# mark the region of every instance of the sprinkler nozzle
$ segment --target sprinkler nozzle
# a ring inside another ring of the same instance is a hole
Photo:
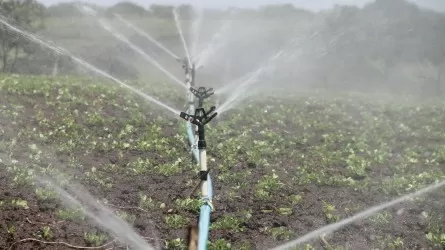
[[[214,94],[213,88],[206,89],[205,87],[200,87],[197,89],[195,89],[192,87],[191,86],[189,90],[198,98],[199,106],[201,107],[203,103],[204,99],[208,98],[209,97]]]
[[[195,71],[195,66],[193,62],[189,61],[189,58],[187,57],[183,57],[185,58],[177,58],[176,60],[180,63],[182,64],[182,68],[185,70],[186,74]]]
[[[216,117],[218,113],[216,112],[210,116],[206,122],[207,123],[211,121],[212,119]]]
[[[192,115],[190,115],[184,112],[181,112],[180,115],[180,117],[187,121],[188,121],[196,125],[199,125],[194,123],[199,122],[201,125],[201,122],[200,121],[196,121],[196,117]]]
[[[214,106],[213,105],[207,113],[207,115],[216,110],[216,107]]]
[[[197,108],[195,112],[195,115],[190,115],[184,112],[180,112],[180,117],[189,122],[197,126],[203,126],[209,122],[215,117],[216,117],[218,113],[216,112],[209,116],[211,113],[215,111],[216,107],[212,106],[208,112],[205,112],[204,108]],[[202,114],[203,115],[198,115],[198,114]]]

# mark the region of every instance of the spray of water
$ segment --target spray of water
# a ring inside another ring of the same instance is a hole
[[[119,20],[130,28],[137,32],[140,35],[152,42],[169,55],[176,60],[179,59],[179,56],[178,56],[159,42],[157,41],[151,36],[147,33],[142,30],[118,14],[114,14]]]
[[[94,10],[89,6],[85,5],[81,6],[80,5],[76,5],[77,8],[81,11],[92,15],[96,15],[97,13],[98,12]]]
[[[79,7],[79,9],[82,13],[87,14],[88,14],[97,18],[98,18],[98,21],[102,28],[106,30],[111,33],[114,37],[121,41],[125,43],[142,56],[149,62],[155,66],[164,73],[172,80],[180,85],[185,88],[186,87],[184,83],[180,80],[177,78],[167,70],[158,62],[150,56],[137,46],[130,42],[125,36],[114,29],[104,20],[97,17],[97,14],[98,13],[86,6],[81,6],[83,7]]]
[[[185,39],[185,38],[182,31],[181,26],[179,19],[179,14],[177,8],[173,9],[173,14],[176,26],[182,43],[186,54],[189,65],[193,65],[192,64],[190,56],[187,45]]]
[[[138,47],[132,43],[123,35],[115,30],[107,23],[103,20],[99,18],[99,22],[102,28],[103,28],[112,34],[114,37],[130,46],[133,50],[137,52],[147,60],[147,61],[151,63],[164,73],[171,79],[176,83],[185,88],[186,88],[186,85],[167,70],[154,59],[143,51],[143,50]]]
[[[218,111],[220,114],[232,108],[249,95],[247,95],[248,86],[258,82],[261,76],[265,74],[269,75],[276,70],[277,59],[283,55],[286,51],[286,59],[294,58],[299,58],[303,53],[302,45],[313,39],[321,34],[320,24],[326,23],[326,17],[324,17],[319,20],[317,20],[307,27],[307,30],[317,30],[310,35],[298,36],[296,37],[281,50],[267,60],[264,64],[254,71],[243,76],[220,88],[215,91],[215,94],[221,95],[230,92],[232,93],[221,106]],[[331,44],[330,48],[336,46]],[[294,50],[289,50],[292,46]]]
[[[271,68],[275,66],[274,63],[276,63],[277,59],[281,57],[286,51],[288,56],[297,56],[301,50],[298,50],[299,45],[300,47],[304,43],[316,37],[321,32],[317,31],[310,34],[312,35],[302,37],[301,41],[299,36],[293,39],[280,50],[275,54],[268,58],[264,64],[259,68],[252,72],[248,73],[243,76],[220,88],[215,91],[215,93],[220,94],[224,94],[232,90],[234,86],[240,86],[239,83],[242,79],[246,79],[246,82],[252,78],[257,79],[260,74],[264,72],[267,68]],[[292,47],[297,47],[296,49],[289,51]]]
[[[282,250],[289,249],[319,237],[322,235],[331,233],[350,224],[360,220],[365,219],[382,210],[414,198],[435,190],[445,186],[445,181],[441,181],[431,185],[412,193],[406,195],[385,203],[372,207],[364,211],[349,218],[340,221],[336,223],[332,224],[326,226],[311,232],[297,239],[277,247],[276,247],[271,250]]]
[[[240,102],[239,97],[246,94],[246,86],[254,82],[265,69],[266,68],[262,67],[258,69],[248,78],[248,79],[240,84],[235,90],[232,95],[229,96],[224,103],[221,104],[217,111],[220,115],[228,110],[232,108],[237,104]]]
[[[276,61],[285,51],[285,49],[282,49],[268,59],[264,64],[254,71],[247,74],[216,90],[215,93],[220,95],[232,91],[232,92],[236,92],[241,89],[250,84],[255,80],[257,80],[260,75],[268,68],[272,66],[270,65]],[[245,81],[241,82],[243,79],[247,79]],[[232,89],[236,86],[235,90]]]
[[[231,26],[233,22],[228,20],[224,22],[219,31],[213,35],[210,42],[206,47],[200,54],[196,56],[197,61],[198,60],[196,68],[197,67],[198,68],[204,65],[213,53],[214,53],[219,49],[224,46],[224,40],[222,39],[223,35],[225,35]]]
[[[98,225],[110,233],[119,241],[140,250],[152,250],[154,248],[148,244],[145,240],[132,229],[131,226],[122,219],[115,215],[112,210],[99,203],[91,196],[87,190],[77,185],[70,185],[67,190],[65,190],[48,177],[44,177],[36,176],[36,180],[41,184],[48,185],[58,194],[65,205],[69,207],[80,207],[83,209],[83,213],[91,219]],[[87,206],[91,207],[92,209],[88,208]],[[78,196],[78,199],[74,198]]]
[[[196,55],[196,48],[199,40],[201,27],[202,27],[203,15],[203,9],[201,5],[200,5],[195,8],[195,13],[196,15],[194,21],[192,22],[191,33],[191,42],[190,40],[191,48],[191,55],[192,55],[194,59]]]
[[[70,57],[73,61],[97,74],[98,74],[115,82],[135,93],[139,95],[145,99],[158,105],[173,113],[175,116],[179,116],[180,113],[181,112],[163,103],[133,87],[114,77],[83,60],[75,56],[67,50],[63,48],[58,47],[52,44],[41,39],[35,35],[14,26],[8,22],[4,16],[0,15],[0,22],[8,28],[24,37],[29,40],[37,43],[44,47],[49,49],[60,55],[64,55]]]
[[[252,73],[245,81],[240,84],[238,79],[233,83],[226,86],[233,88],[234,84],[238,84],[238,85],[230,96],[227,99],[219,108],[217,112],[220,114],[234,107],[240,100],[237,101],[242,95],[246,93],[248,86],[258,81],[260,76],[266,71],[271,69],[273,63],[279,58],[283,55],[286,50],[282,49],[271,57],[269,59],[266,64],[265,64]],[[224,86],[222,89],[215,91],[215,93],[220,94],[230,89],[226,90]],[[295,43],[293,41],[291,44]]]
[[[278,59],[284,57],[297,56],[303,52],[299,48],[303,42],[307,42],[315,37],[321,33],[317,31],[301,40],[299,36],[290,42],[282,49],[272,56],[261,66],[253,72],[245,75],[239,78],[215,91],[215,93],[221,95],[230,92],[232,93],[220,107],[218,110],[219,114],[221,114],[231,109],[232,108],[249,95],[246,95],[248,89],[247,87],[259,81],[260,80],[260,76],[264,76],[264,74],[270,75],[276,68]],[[293,47],[295,46],[298,48],[291,51],[288,50]]]

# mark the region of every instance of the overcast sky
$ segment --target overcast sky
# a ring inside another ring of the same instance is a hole
[[[196,5],[200,5],[204,2],[204,6],[214,8],[225,8],[229,6],[244,7],[257,7],[260,5],[283,3],[292,3],[296,6],[313,10],[317,10],[329,8],[336,4],[349,4],[362,5],[365,3],[373,1],[371,0],[191,0],[187,1],[183,0],[130,0],[142,6],[147,7],[152,3],[177,5],[185,3]],[[445,11],[445,0],[408,0],[421,6],[438,10]],[[121,1],[117,0],[91,0],[83,2],[86,2],[92,3],[109,6]],[[46,5],[63,2],[72,2],[72,0],[39,0]]]

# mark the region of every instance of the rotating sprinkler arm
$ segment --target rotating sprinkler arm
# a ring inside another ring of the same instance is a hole
[[[197,99],[198,97],[198,106],[200,109],[203,105],[204,99],[205,99],[213,95],[214,93],[213,88],[206,89],[205,87],[199,87],[197,90],[191,87],[190,90],[195,96]]]
[[[204,87],[199,87],[198,89],[194,89],[191,85],[188,94],[189,105],[189,109],[188,112],[192,112],[193,109],[195,112],[195,116],[203,114],[204,111],[201,109],[195,109],[195,105],[194,104],[195,102],[193,97],[197,97],[195,98],[198,99],[197,108],[201,108],[203,107],[204,99],[209,97],[209,96],[213,95],[212,88],[208,89],[208,90]],[[192,130],[188,130],[190,143],[195,151],[191,151],[194,152],[195,160],[200,163],[199,156],[199,151],[195,150],[200,148],[198,146],[200,138],[199,137],[200,129],[198,125],[195,124],[193,133]],[[189,126],[194,123],[188,123]]]
[[[192,78],[193,79],[194,79],[195,73],[195,64],[193,63],[192,62],[190,66],[190,64],[189,59],[186,57],[182,59],[178,58],[176,60],[181,63],[182,63],[182,67],[186,74],[190,74]]]
[[[186,120],[195,125],[199,127],[197,128],[202,128],[215,117],[217,116],[217,112],[213,113],[210,117],[209,114],[210,114],[216,110],[216,106],[212,106],[208,112],[205,112],[204,108],[197,108],[195,112],[195,115],[190,115],[184,112],[180,112],[180,117]],[[199,148],[201,149],[205,149],[205,145],[204,148]]]
[[[207,160],[205,134],[205,130],[204,126],[217,116],[216,107],[212,107],[206,112],[203,107],[203,100],[214,94],[213,93],[212,89],[207,90],[202,87],[197,90],[193,89],[195,77],[195,65],[188,60],[187,58],[177,60],[181,63],[186,75],[186,83],[190,91],[187,96],[189,103],[188,111],[180,113],[180,117],[187,121],[187,132],[194,156],[200,167],[199,176],[200,181],[198,185],[195,189],[192,194],[196,191],[197,188],[201,187],[201,198],[205,203],[200,207],[199,224],[198,228],[195,227],[195,238],[197,233],[198,239],[190,240],[190,244],[197,243],[198,250],[203,250],[207,249],[207,245],[209,233],[210,221],[210,214],[214,209],[212,202],[213,192],[212,182],[207,165]],[[199,106],[195,108],[194,97],[196,97],[199,101]],[[195,125],[195,134],[193,135],[191,124]]]
[[[201,169],[199,173],[200,181],[197,187],[193,190],[192,195],[200,185],[202,188],[202,195],[205,200],[207,200],[208,204],[213,207],[211,204],[211,197],[209,201],[208,195],[209,191],[207,185],[209,170],[207,167],[206,151],[206,147],[205,132],[204,126],[209,122],[215,117],[217,116],[217,111],[211,115],[210,114],[216,110],[215,106],[212,106],[208,112],[205,112],[204,108],[197,108],[194,115],[190,115],[183,112],[180,113],[180,117],[189,122],[197,126],[198,142],[199,158],[199,162]]]

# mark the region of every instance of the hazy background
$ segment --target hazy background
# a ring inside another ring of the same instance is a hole
[[[318,10],[332,8],[335,4],[344,5],[350,5],[363,6],[364,4],[372,2],[372,0],[296,0],[292,1],[280,0],[225,0],[227,1],[209,0],[205,1],[201,0],[184,1],[178,0],[163,0],[161,4],[170,5],[177,5],[186,4],[197,5],[212,8],[226,8],[230,6],[234,7],[251,8],[256,8],[262,5],[285,4],[290,3],[299,8],[304,8],[317,11]],[[441,0],[409,0],[419,6],[436,10],[445,11],[445,1]],[[118,0],[96,0],[94,1],[84,1],[84,2],[107,6],[113,5],[119,2]],[[144,7],[148,7],[152,4],[160,4],[161,2],[150,0],[134,0],[129,2],[135,3]],[[65,2],[73,2],[68,0],[42,0],[41,2],[46,5],[50,5]]]
[[[346,6],[340,4],[361,3],[365,1],[295,1],[290,4],[277,4],[281,1],[269,1],[267,6],[258,6],[262,2],[254,1],[237,1],[237,6],[248,6],[253,8],[215,9],[217,1],[207,1],[204,10],[188,5],[179,5],[180,21],[186,40],[193,55],[201,54],[203,68],[198,71],[197,85],[226,85],[241,77],[247,78],[284,47],[280,57],[267,65],[266,70],[253,80],[256,86],[303,88],[321,88],[334,90],[400,93],[407,93],[422,96],[442,96],[445,92],[445,13],[436,10],[444,9],[444,1],[415,1],[424,5],[434,6],[433,10],[421,8],[410,1],[398,0],[374,0],[358,6]],[[160,4],[150,4],[144,1],[143,6],[129,2],[95,1],[88,4],[99,13],[98,17],[89,16],[79,11],[75,2],[54,4],[50,1],[11,1],[0,3],[0,9],[4,16],[8,16],[15,24],[40,35],[69,50],[116,77],[127,80],[135,80],[149,84],[161,82],[172,82],[160,70],[149,63],[129,45],[117,39],[98,23],[98,18],[102,19],[140,48],[178,78],[183,79],[183,72],[177,61],[144,37],[120,21],[114,14],[119,14],[182,58],[185,54],[172,14],[173,7],[164,1]],[[0,49],[0,69],[4,72],[27,74],[72,75],[88,73],[66,57],[57,55],[34,44],[19,38],[6,29],[0,29],[0,38],[3,43]],[[319,12],[300,8],[295,6],[309,7],[313,9],[329,8]],[[226,7],[235,3],[224,1]],[[197,6],[205,1],[196,1]],[[287,45],[294,40],[292,46]]]

